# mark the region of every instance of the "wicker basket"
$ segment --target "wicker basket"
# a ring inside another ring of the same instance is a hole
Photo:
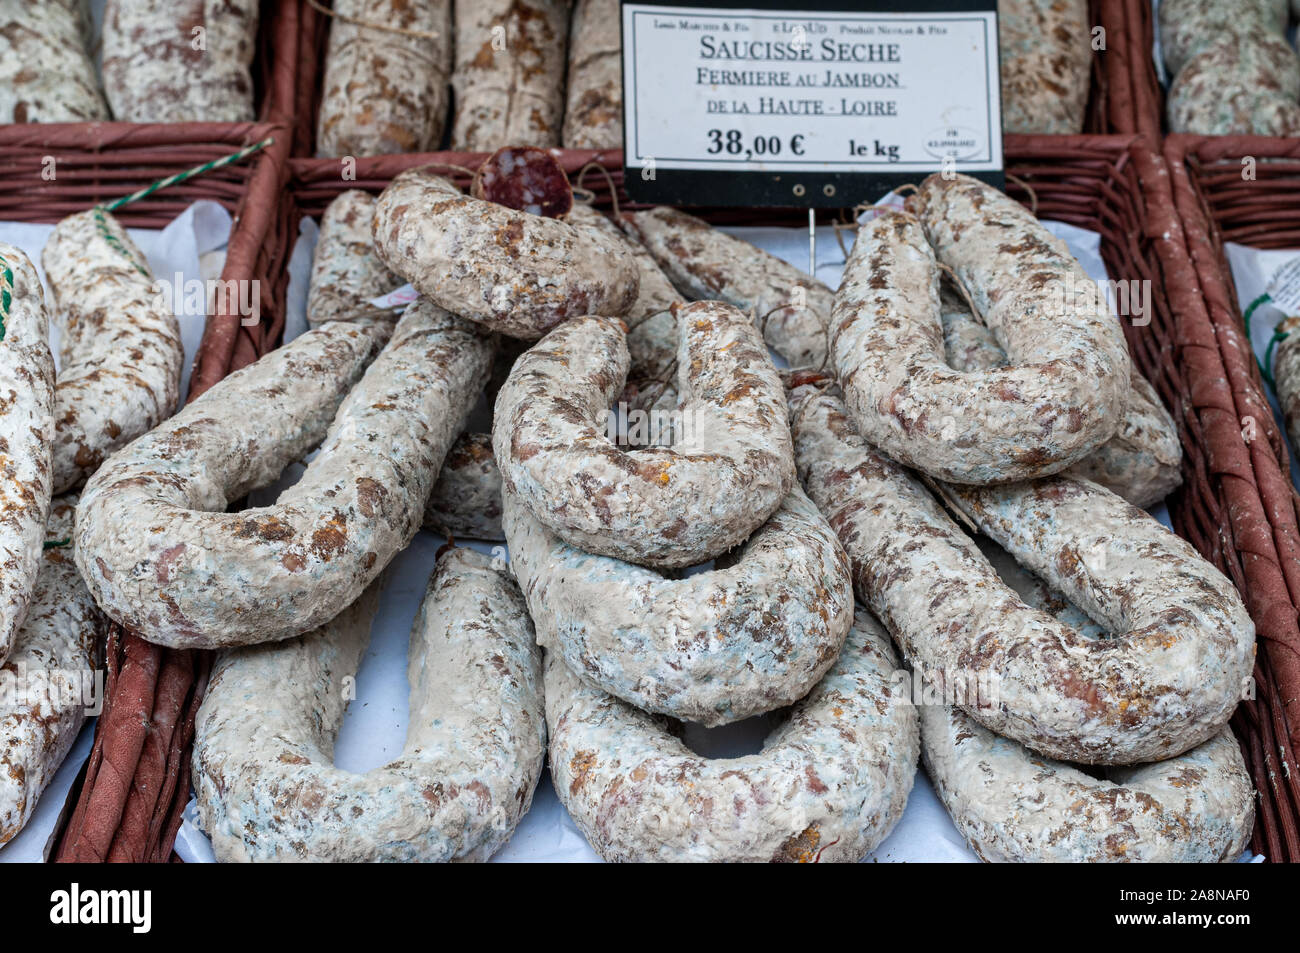
[[[1282,435],[1269,408],[1222,245],[1231,240],[1263,248],[1300,247],[1300,141],[1263,138],[1171,136],[1164,147],[1176,217],[1160,208],[1151,223],[1166,233],[1159,248],[1179,333],[1175,363],[1193,387],[1191,408],[1199,426],[1187,450],[1197,455],[1202,477],[1186,496],[1177,514],[1180,530],[1237,581],[1255,621],[1260,641],[1255,700],[1242,706],[1235,724],[1261,794],[1254,848],[1274,860],[1300,861],[1300,666],[1300,530],[1297,526],[1297,496]],[[1243,179],[1243,159],[1254,158],[1257,179]],[[1255,439],[1245,423],[1256,422]]]

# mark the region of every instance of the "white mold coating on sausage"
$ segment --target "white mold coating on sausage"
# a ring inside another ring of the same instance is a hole
[[[317,154],[323,157],[354,156],[433,151],[441,145],[449,104],[452,45],[451,0],[335,0],[325,61],[321,103],[317,121]],[[347,18],[390,28],[365,27],[349,22]]]
[[[859,862],[887,836],[901,817],[914,780],[919,742],[915,709],[893,682],[898,663],[885,631],[863,610],[859,610],[838,661],[767,737],[760,753],[732,759],[708,759],[694,754],[664,722],[582,682],[551,654],[546,664],[546,697],[552,778],[561,801],[593,847],[607,861],[648,862]]]
[[[596,230],[522,212],[462,194],[450,181],[416,168],[398,175],[378,198],[373,225],[375,244],[380,260],[435,303],[453,313],[513,337],[536,340],[565,319],[588,314],[616,317],[624,315],[637,299],[639,284],[637,264],[626,247],[606,240]]]
[[[34,266],[20,249],[0,241],[0,411],[0,514],[0,650],[0,665],[7,657],[26,615],[39,568],[52,494],[52,443],[54,431],[54,365],[48,342],[49,323],[41,281]]]
[[[374,309],[369,303],[371,299],[387,294],[402,285],[402,279],[387,269],[374,251],[373,230],[375,198],[365,191],[352,189],[342,192],[328,205],[321,219],[319,236],[314,250],[307,306],[307,322],[313,327],[334,320],[346,320],[361,315],[373,315]]]
[[[109,114],[90,54],[90,19],[86,0],[0,0],[0,123],[42,123],[107,121]]]
[[[805,695],[834,662],[852,621],[853,603],[848,563],[835,535],[802,491],[795,487],[782,506],[737,552],[708,570],[677,578],[612,558],[588,554],[563,542],[537,521],[506,490],[503,523],[515,571],[530,606],[540,645],[562,656],[568,666],[591,683],[641,709],[711,726],[724,724],[790,704]]]
[[[66,757],[86,719],[93,698],[86,697],[88,684],[101,660],[104,619],[78,574],[70,545],[60,545],[72,536],[76,496],[66,496],[53,501],[46,533],[52,545],[44,551],[27,615],[6,663],[6,674],[23,673],[27,686],[45,685],[38,693],[10,694],[0,702],[0,846],[8,842],[29,822],[40,797]]]
[[[494,453],[504,484],[534,516],[569,543],[590,552],[661,568],[682,568],[712,559],[742,542],[779,507],[796,479],[783,387],[757,331],[742,312],[721,302],[697,302],[679,310],[678,389],[682,399],[680,438],[673,446],[626,450],[612,443],[606,433],[608,407],[624,388],[629,360],[624,333],[617,320],[589,317],[567,321],[519,358],[497,398],[493,426]]]
[[[169,421],[117,453],[88,482],[77,513],[78,564],[98,602],[110,616],[154,642],[173,647],[235,646],[288,638],[317,627],[352,602],[419,530],[427,500],[448,448],[460,432],[490,369],[492,343],[479,329],[423,300],[411,305],[392,331],[392,339],[356,385],[351,387],[392,325],[387,322],[333,322],[307,333],[219,383]],[[324,437],[320,450],[298,483],[283,492],[275,504],[226,514],[228,503],[275,479],[287,464],[300,458]]]
[[[78,487],[113,452],[172,416],[178,400],[184,354],[179,323],[153,276],[145,257],[118,221],[107,211],[95,209],[62,219],[48,239],[41,260],[54,295],[54,318],[62,333],[55,396],[55,431],[53,447],[53,492],[58,495]]]
[[[1095,484],[1059,478],[988,488],[946,486],[945,492],[973,523],[1116,636],[1100,646],[1021,601],[915,477],[873,449],[853,430],[838,395],[803,383],[791,395],[799,477],[836,532],[850,559],[857,594],[885,623],[911,665],[965,679],[986,679],[998,693],[998,705],[965,704],[964,709],[984,726],[1051,757],[1083,763],[1130,764],[1172,757],[1208,740],[1225,725],[1247,687],[1254,660],[1254,626],[1232,584],[1188,545],[1146,514]]]
[[[411,633],[409,653],[410,713],[408,734],[401,755],[384,766],[359,774],[334,767],[332,750],[347,705],[345,688],[359,668],[378,601],[378,583],[323,628],[289,641],[225,652],[218,658],[197,719],[193,761],[200,820],[220,861],[400,862],[485,861],[508,841],[521,817],[528,811],[544,761],[546,734],[540,651],[535,647],[525,604],[507,570],[494,568],[487,556],[465,549],[449,549],[439,557]]]

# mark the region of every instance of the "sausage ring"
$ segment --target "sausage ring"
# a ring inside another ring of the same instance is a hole
[[[839,398],[805,383],[791,394],[797,459],[804,486],[835,529],[851,560],[857,594],[884,622],[911,665],[995,684],[1001,704],[964,706],[982,725],[1051,757],[1085,763],[1127,764],[1173,757],[1207,740],[1227,723],[1252,673],[1255,629],[1233,585],[1183,541],[1142,512],[1097,485],[1060,478],[991,488],[948,487],[952,501],[982,530],[1117,636],[1101,644],[1091,643],[1072,628],[1024,604],[915,478],[870,447],[852,428]]]
[[[937,793],[973,850],[986,861],[1041,862],[1216,862],[1237,860],[1246,846],[1253,824],[1254,792],[1238,745],[1227,728],[1192,750],[1163,762],[1109,770],[1105,779],[1093,777],[1074,766],[1041,758],[1016,742],[995,736],[959,708],[943,705],[919,705],[923,760]],[[992,560],[1007,583],[1021,593],[1027,604],[1050,614],[1092,640],[1102,634],[1086,615],[1003,554]]]
[[[331,755],[346,705],[344,685],[355,673],[368,644],[371,619],[378,605],[378,584],[372,585],[352,607],[318,630],[296,639],[223,653],[218,660],[197,718],[193,766],[200,818],[219,860],[336,862],[486,860],[506,842],[529,807],[543,766],[546,742],[541,663],[524,603],[514,582],[480,553],[455,547],[440,555],[411,634],[408,671],[411,685],[410,726],[403,753],[388,765],[360,774],[335,768]]]
[[[863,437],[896,460],[947,481],[980,484],[1041,477],[1068,468],[1114,436],[1131,383],[1127,345],[1102,293],[1060,243],[1017,203],[982,183],[959,175],[952,183],[931,175],[918,192],[919,217],[890,211],[861,225],[832,312],[832,351],[844,399]],[[972,293],[977,308],[1012,360],[1012,366],[979,374],[958,373],[943,359],[937,255]],[[1067,289],[1077,289],[1087,305],[1066,300]]]
[[[709,560],[743,541],[780,506],[794,482],[793,453],[782,384],[755,328],[742,312],[720,302],[700,302],[682,308],[678,315],[682,428],[673,447],[649,447],[632,453],[614,446],[605,435],[607,409],[624,387],[629,362],[625,333],[618,319],[589,317],[562,324],[518,360],[497,398],[493,424],[494,451],[504,484],[542,522],[569,543],[589,552],[661,568],[680,568]]]
[[[161,299],[146,259],[118,221],[100,208],[63,219],[53,231],[42,253],[42,263],[56,302],[55,319],[62,331],[60,367],[56,378],[53,459],[53,492],[58,495],[78,487],[110,454],[171,416],[178,400],[184,354],[179,323],[166,302]]]
[[[51,445],[54,429],[54,365],[48,342],[48,319],[40,277],[26,255],[14,246],[0,242],[0,476],[0,559],[5,569],[0,575],[0,665],[4,662],[23,622],[39,569],[51,499]]]
[[[1087,479],[1098,483],[1137,506],[1145,508],[1161,501],[1182,483],[1180,466],[1182,451],[1175,424],[1150,383],[1135,368],[1131,375],[1131,388],[1118,430],[1112,438],[1092,453],[1064,471],[1064,475],[1077,479]],[[945,358],[950,367],[963,372],[978,372],[1007,366],[1007,358],[991,331],[975,319],[965,304],[944,293],[941,297],[941,318],[943,327]]]
[[[408,280],[420,293],[448,311],[513,337],[535,340],[565,319],[586,314],[621,316],[633,305],[638,293],[638,267],[626,247],[612,243],[595,230],[512,209],[462,194],[453,183],[417,168],[398,175],[377,200],[373,228],[377,255],[388,267]]]
[[[490,370],[492,341],[473,326],[422,300],[407,310],[392,332],[394,337],[357,385],[347,390],[392,325],[367,321],[333,322],[309,332],[221,382],[167,422],[118,453],[88,481],[77,516],[77,562],[96,599],[109,615],[153,642],[174,647],[235,646],[287,638],[315,628],[349,605],[419,530],[424,507],[447,450],[460,430]],[[301,479],[271,506],[225,514],[227,503],[271,481],[324,437],[323,445]]]
[[[654,570],[584,552],[563,542],[537,521],[511,493],[505,493],[503,523],[515,572],[527,599],[541,646],[558,654],[590,683],[642,709],[712,726],[727,723],[790,704],[808,692],[834,662],[851,623],[853,601],[847,560],[832,531],[797,486],[779,510],[751,537],[730,564],[682,578],[668,578]]]
[[[552,776],[559,799],[597,852],[608,861],[770,861],[781,862],[860,861],[888,835],[901,816],[913,783],[919,743],[915,708],[890,685],[897,662],[886,633],[866,612],[860,609],[837,663],[766,739],[761,753],[733,759],[707,759],[696,755],[659,720],[581,681],[552,653],[547,657],[545,687]]]

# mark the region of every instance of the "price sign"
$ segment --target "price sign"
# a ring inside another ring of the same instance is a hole
[[[844,207],[875,199],[884,191],[944,169],[973,175],[1002,186],[1002,153],[996,0],[881,0],[852,3],[819,0],[817,11],[780,9],[789,0],[714,0],[703,6],[623,1],[622,14],[626,188],[635,200],[683,205]]]

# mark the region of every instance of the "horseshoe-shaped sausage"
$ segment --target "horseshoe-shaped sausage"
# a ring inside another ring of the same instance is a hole
[[[595,850],[607,861],[773,861],[777,862],[860,861],[888,835],[901,816],[913,783],[919,742],[915,709],[891,684],[898,665],[886,632],[861,609],[836,664],[766,739],[761,753],[733,759],[707,759],[696,755],[659,720],[583,682],[551,653],[546,664],[546,700],[552,776],[560,799]]]
[[[315,628],[349,605],[416,533],[439,468],[488,376],[493,343],[481,330],[423,300],[411,306],[397,324],[391,340],[357,385],[349,389],[393,324],[369,321],[333,322],[309,332],[226,379],[167,422],[116,454],[87,483],[77,517],[78,567],[107,614],[149,640],[173,647],[234,646],[287,638]],[[287,464],[300,458],[324,437],[324,443],[299,482],[285,491],[274,505],[226,514],[227,504],[274,480]]]
[[[779,509],[725,565],[679,579],[611,558],[589,554],[565,543],[534,519],[512,493],[505,493],[503,522],[515,571],[530,607],[541,645],[563,657],[569,666],[595,685],[643,709],[709,725],[723,724],[787,705],[805,695],[833,663],[851,623],[853,602],[847,561],[832,531],[797,486]]]
[[[919,215],[888,211],[861,226],[835,300],[831,324],[833,360],[846,403],[861,435],[897,461],[947,481],[977,484],[1035,478],[1061,471],[1096,450],[1116,433],[1131,382],[1127,345],[1103,295],[1061,243],[1017,203],[984,184],[959,175],[952,183],[931,175],[916,198]],[[949,266],[972,295],[976,308],[1011,359],[1012,366],[975,374],[956,372],[945,360],[940,319],[939,262]]]
[[[1107,770],[1104,778],[1094,777],[1075,766],[1040,757],[1014,741],[994,735],[959,708],[943,705],[919,705],[923,760],[937,793],[973,850],[986,861],[1043,862],[1219,862],[1236,860],[1244,849],[1253,825],[1254,791],[1238,744],[1226,728],[1196,748],[1163,762]],[[1099,637],[1098,627],[1066,599],[1003,554],[989,557],[1005,580],[1034,608],[1047,612],[1088,638]]]
[[[743,541],[778,508],[794,483],[793,459],[782,384],[755,328],[741,311],[719,302],[698,302],[679,310],[679,391],[683,396],[680,431],[673,447],[651,447],[631,452],[618,448],[605,436],[607,408],[623,389],[629,361],[624,330],[616,319],[588,317],[561,325],[518,360],[496,400],[493,429],[495,455],[505,485],[541,521],[568,542],[587,551],[660,568],[680,568],[709,560]]]
[[[219,860],[336,862],[486,860],[507,841],[529,806],[543,766],[546,739],[541,664],[524,602],[507,572],[472,550],[453,548],[440,555],[410,637],[411,726],[400,757],[365,774],[342,771],[333,765],[333,746],[346,708],[345,684],[356,672],[368,644],[370,624],[378,602],[378,583],[330,623],[300,638],[221,654],[197,718],[193,772],[201,822]]]
[[[1129,764],[1172,757],[1205,742],[1226,724],[1247,685],[1254,659],[1254,626],[1232,584],[1187,544],[1144,513],[1095,484],[1056,478],[999,488],[948,487],[950,497],[978,527],[1117,636],[1103,643],[1092,643],[1070,627],[1023,604],[917,479],[873,449],[853,430],[839,397],[803,382],[791,396],[798,467],[803,484],[836,531],[851,561],[858,596],[883,620],[910,663],[942,673],[996,682],[1000,705],[967,707],[967,713],[991,730],[1057,759],[1086,763]]]

